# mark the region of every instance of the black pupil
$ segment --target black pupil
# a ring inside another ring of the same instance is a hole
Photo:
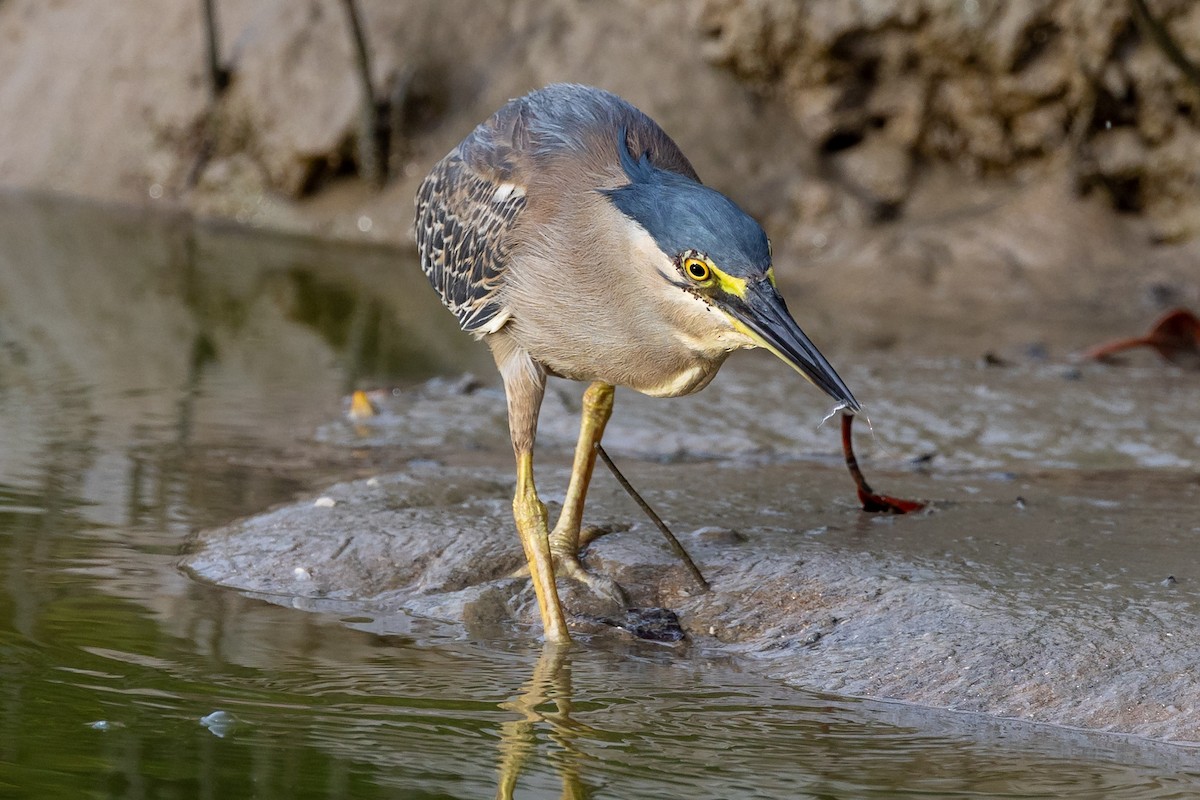
[[[707,269],[704,265],[697,262],[692,262],[689,266],[689,272],[694,278],[703,279],[707,274]]]

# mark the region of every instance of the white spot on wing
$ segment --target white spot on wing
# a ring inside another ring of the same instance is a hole
[[[498,204],[503,203],[511,198],[515,197],[519,198],[525,195],[525,188],[511,182],[506,182],[497,187],[492,197],[492,202]]]
[[[494,316],[484,325],[478,328],[474,332],[477,337],[487,334],[493,334],[499,331],[511,318],[511,314],[507,309],[503,309]]]

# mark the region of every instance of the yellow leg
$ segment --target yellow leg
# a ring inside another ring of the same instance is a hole
[[[550,548],[558,574],[587,587],[595,596],[616,607],[623,608],[628,606],[628,599],[623,589],[614,581],[604,576],[589,573],[580,562],[579,549],[588,542],[580,540],[590,532],[581,530],[585,500],[597,456],[596,447],[600,441],[612,411],[614,391],[613,385],[594,381],[584,393],[579,437],[575,453],[572,472],[560,517],[550,537]],[[598,529],[592,529],[590,539],[605,532]]]
[[[563,643],[571,641],[555,584],[555,577],[547,527],[547,512],[537,495],[533,477],[532,451],[517,451],[517,486],[513,504],[514,518],[529,567],[541,614],[546,639],[551,642]]]
[[[595,446],[600,442],[613,408],[614,389],[612,385],[594,381],[584,393],[580,430],[570,480],[559,519],[550,537],[551,549],[558,559],[577,559],[580,544],[580,533],[587,490],[591,480],[597,455]]]

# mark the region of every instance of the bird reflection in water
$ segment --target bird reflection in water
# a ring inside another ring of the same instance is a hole
[[[501,704],[501,708],[515,713],[519,718],[501,724],[499,754],[499,782],[496,796],[498,800],[511,800],[522,772],[538,747],[539,727],[548,727],[548,738],[561,749],[552,757],[562,782],[561,798],[565,800],[581,800],[590,796],[591,790],[582,780],[579,765],[582,756],[574,741],[583,730],[583,726],[571,720],[572,695],[570,647],[547,642],[540,654],[530,677],[516,697]]]

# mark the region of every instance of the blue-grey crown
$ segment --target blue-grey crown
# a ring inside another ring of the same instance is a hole
[[[745,276],[763,274],[770,266],[770,253],[767,236],[758,223],[724,195],[685,176],[653,167],[646,152],[636,159],[628,150],[626,130],[621,129],[617,145],[621,165],[629,180],[628,184],[604,192],[618,209],[645,229],[666,254],[673,256],[687,250],[697,250],[706,255],[720,268],[730,274]]]

